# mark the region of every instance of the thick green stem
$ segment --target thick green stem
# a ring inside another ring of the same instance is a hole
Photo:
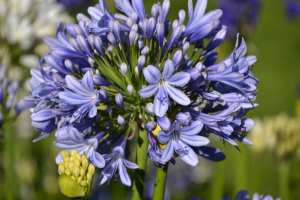
[[[160,166],[157,167],[157,170],[155,183],[153,196],[153,200],[162,200],[164,199],[165,189],[167,174],[168,166],[168,162],[163,168]]]
[[[290,195],[289,177],[290,167],[288,163],[281,162],[278,168],[279,176],[280,196],[283,199],[290,199],[289,193]]]
[[[13,177],[13,139],[11,122],[7,122],[5,123],[3,129],[4,127],[5,144],[4,142],[5,150],[5,178],[6,192],[5,190],[7,200],[13,200],[14,198],[14,193],[13,186],[14,188]]]
[[[137,137],[137,155],[136,159],[137,163],[139,166],[139,168],[135,170],[135,172],[133,184],[133,189],[132,200],[143,200],[144,182],[146,172],[147,154],[148,144],[147,133],[148,132],[141,127],[141,126],[136,123],[136,130],[138,134]]]

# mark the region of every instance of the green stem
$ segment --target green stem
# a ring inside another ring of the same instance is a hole
[[[136,152],[137,150],[136,157],[137,163],[139,166],[139,168],[135,170],[135,172],[133,184],[133,189],[132,200],[143,200],[144,182],[146,172],[147,154],[148,145],[147,132],[147,131],[142,128],[137,122],[136,124],[136,130],[138,134],[137,139],[137,147]]]
[[[14,192],[13,187],[14,189],[13,172],[13,145],[12,128],[11,124],[12,125],[10,121],[9,121],[5,123],[3,129],[4,127],[5,143],[4,142],[5,150],[5,178],[6,192],[6,196],[7,200],[13,200],[14,198]]]
[[[289,190],[290,188],[289,183],[290,185],[289,178],[290,167],[288,163],[283,162],[281,163],[280,163],[278,168],[279,176],[280,196],[283,199],[290,199],[290,195],[289,197],[290,192]]]
[[[153,200],[162,200],[164,199],[165,189],[167,174],[168,166],[168,162],[163,168],[160,166],[157,167],[157,170],[155,183],[153,196]]]

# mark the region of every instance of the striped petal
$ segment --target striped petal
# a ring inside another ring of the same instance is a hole
[[[183,135],[189,136],[198,134],[202,129],[203,127],[203,123],[200,121],[193,121],[190,126],[185,126],[178,130],[179,133]]]
[[[180,72],[175,74],[169,78],[167,78],[167,80],[168,84],[178,86],[184,86],[190,81],[190,77],[189,73],[185,72]]]
[[[164,150],[164,151],[161,158],[162,162],[168,162],[173,156],[174,152],[174,148],[172,139],[171,139]]]
[[[82,84],[85,89],[90,91],[91,92],[95,91],[94,90],[93,79],[90,71],[87,71],[82,79]]]
[[[121,181],[124,185],[131,186],[131,180],[127,172],[127,170],[124,164],[123,165],[123,160],[121,159],[118,160],[118,165],[119,173]]]
[[[143,72],[144,74],[144,76],[148,83],[153,84],[159,83],[158,82],[162,77],[162,75],[160,71],[155,67],[151,65],[147,66],[149,67],[144,68]]]
[[[158,84],[155,84],[147,86],[146,87],[140,90],[139,91],[139,95],[143,98],[148,98],[152,96],[157,92],[158,88]]]
[[[182,92],[182,91],[171,86],[167,84],[166,83],[168,93],[169,95],[173,100],[179,104],[186,106],[190,104],[190,100],[186,95],[186,94]]]
[[[206,138],[202,136],[194,135],[190,135],[188,136],[184,135],[180,135],[180,139],[187,144],[191,146],[199,147],[200,146],[207,145],[209,143],[209,139]]]
[[[67,75],[65,79],[68,87],[70,89],[76,93],[84,96],[88,96],[91,95],[91,91],[87,90],[79,81],[72,76],[68,75]]]
[[[98,152],[94,151],[94,154],[92,159],[93,163],[95,166],[95,167],[99,168],[103,168],[105,165],[105,161],[102,155],[101,156]]]
[[[162,144],[165,144],[170,140],[170,136],[171,132],[169,132],[159,131],[157,135],[157,137],[158,141]]]

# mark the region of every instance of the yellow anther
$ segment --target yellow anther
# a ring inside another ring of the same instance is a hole
[[[76,159],[74,162],[74,165],[78,167],[82,166],[81,165],[81,164],[80,160]]]
[[[84,177],[86,172],[86,170],[81,167],[80,170],[80,176]]]
[[[92,182],[93,174],[92,174],[88,172],[86,176],[87,178],[87,180],[90,184]]]
[[[71,171],[69,169],[65,169],[65,174],[68,174],[66,175],[71,176]]]
[[[82,166],[86,171],[88,167],[89,162],[88,164],[88,159],[84,158],[82,161]]]
[[[80,184],[82,187],[86,187],[88,185],[87,181],[83,180],[83,182],[82,180]]]
[[[79,177],[80,174],[80,170],[78,166],[74,166],[73,171],[73,173],[76,178]]]
[[[93,164],[91,163],[90,163],[88,168],[88,172],[92,174],[94,174],[95,170],[95,168]]]

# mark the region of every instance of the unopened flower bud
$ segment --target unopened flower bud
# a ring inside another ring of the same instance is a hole
[[[147,34],[147,29],[148,19],[146,18],[144,18],[142,24],[142,34],[143,38],[145,38]]]
[[[110,116],[112,113],[112,109],[114,108],[110,105],[109,104],[106,108],[106,110]]]
[[[75,161],[75,157],[73,156],[70,157],[70,162],[74,162]]]
[[[80,174],[80,170],[78,166],[74,166],[73,170],[73,174],[75,177],[76,179]]]
[[[192,121],[191,114],[188,112],[184,112],[186,113],[179,112],[176,116],[176,118],[179,123],[183,125],[188,126],[191,124],[191,119]]]
[[[71,156],[74,156],[75,157],[77,153],[77,151],[76,150],[72,150],[71,152]]]
[[[81,183],[83,179],[82,176],[79,176],[77,180],[77,183],[80,184]]]
[[[204,67],[203,63],[202,62],[198,62],[195,67],[196,68],[201,72]]]
[[[75,157],[76,157],[77,160],[81,161],[81,156],[78,152]]]
[[[115,20],[113,22],[113,32],[115,36],[118,41],[121,41],[121,29],[119,21]]]
[[[133,24],[137,24],[138,22],[138,18],[139,20],[137,13],[135,11],[131,13],[131,17],[132,21]]]
[[[95,38],[95,47],[98,52],[101,56],[104,56],[104,53],[102,41],[100,37],[99,36],[95,36],[94,40]]]
[[[189,42],[185,42],[182,49],[184,55],[186,53],[190,46],[190,43]]]
[[[183,31],[185,27],[184,25],[178,25],[174,30],[170,38],[168,46],[168,49],[172,48],[178,41],[183,32]]]
[[[91,183],[92,182],[93,174],[92,174],[88,172],[86,176],[88,182]]]
[[[124,105],[123,96],[119,93],[117,93],[115,97],[116,104],[117,104],[119,108],[124,109]]]
[[[58,172],[60,176],[62,174],[66,171],[65,170],[64,164],[59,164],[58,168]]]
[[[83,177],[85,176],[86,171],[82,166],[80,169],[80,176]]]
[[[120,70],[121,70],[123,76],[125,77],[127,72],[127,67],[126,63],[123,62],[120,66]]]
[[[90,163],[88,168],[88,172],[92,174],[96,173],[95,172],[95,166],[94,165]]]
[[[71,176],[71,171],[69,169],[65,169],[65,174],[68,174],[66,175]]]
[[[68,168],[72,173],[74,168],[74,163],[70,162],[68,164]]]
[[[136,65],[135,70],[135,72],[138,76],[139,74],[138,65],[137,67]]]
[[[133,93],[133,87],[130,83],[127,87],[127,89],[130,95]]]
[[[131,29],[136,31],[137,33],[138,31],[138,25],[137,24],[133,24],[133,27],[132,25]]]
[[[82,187],[86,187],[88,185],[87,181],[83,180],[80,184]]]
[[[187,72],[189,73],[192,80],[195,81],[201,74],[202,73],[198,70],[200,69],[194,68],[191,69]]]
[[[156,18],[152,17],[148,20],[147,25],[147,39],[150,41],[152,39],[154,32],[156,28]]]
[[[104,90],[106,89],[102,87],[99,92],[100,93],[100,97],[101,101],[106,102],[108,101],[108,96],[109,96],[106,90]]]
[[[131,47],[133,44],[134,44],[136,36],[136,31],[135,30],[131,30],[129,34],[129,43]]]
[[[184,23],[186,15],[185,11],[182,9],[181,9],[178,14],[178,18],[179,22],[180,25]]]
[[[140,72],[144,66],[146,62],[146,60],[145,55],[141,55],[138,59],[138,68]]]
[[[153,103],[148,103],[146,106],[146,108],[148,112],[152,112],[152,114],[154,110],[153,109]]]
[[[177,50],[179,51],[176,51],[174,55],[172,60],[174,65],[174,68],[178,67],[180,64],[182,60],[183,55],[182,50]]]
[[[147,46],[145,46],[141,52],[141,54],[145,55],[148,54],[149,50],[149,47]]]
[[[88,42],[90,46],[90,47],[93,51],[95,48],[95,39],[93,34],[90,34],[88,37]]]
[[[113,54],[113,46],[108,46],[107,48],[107,52],[111,55]]]
[[[151,13],[152,17],[157,18],[159,11],[159,6],[156,4],[154,4],[151,9]]]
[[[120,114],[117,119],[118,123],[121,127],[124,127],[125,121],[124,119]]]
[[[75,176],[71,176],[71,177],[75,182],[76,180]]]
[[[127,26],[132,27],[133,23],[132,24],[132,19],[130,18],[128,18],[126,22]]]
[[[74,165],[78,167],[82,166],[81,165],[81,164],[80,160],[76,159],[74,162]]]
[[[107,36],[108,41],[116,48],[118,48],[118,44],[117,44],[115,36],[110,32]]]
[[[164,43],[165,33],[165,27],[164,23],[158,23],[156,27],[156,30],[158,42],[159,46],[162,47]]]
[[[143,40],[139,40],[138,43],[139,49],[142,50],[144,46],[144,44]]]
[[[150,132],[155,130],[157,126],[157,123],[153,121],[150,121],[146,124],[145,129]]]
[[[173,31],[179,24],[179,20],[177,19],[173,21],[172,26]]]
[[[82,161],[82,166],[84,170],[87,170],[88,166],[89,162],[88,164],[88,159],[84,158]]]

